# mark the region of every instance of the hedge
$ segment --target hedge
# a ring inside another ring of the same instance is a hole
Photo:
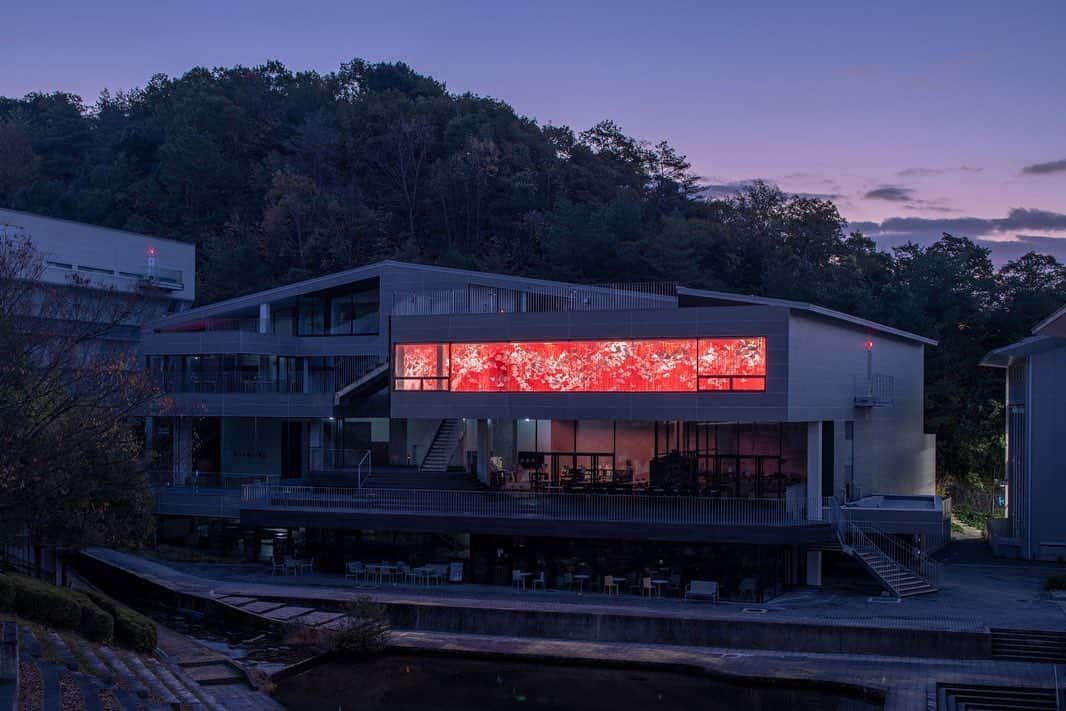
[[[155,623],[149,618],[119,603],[102,593],[87,590],[86,594],[91,601],[111,615],[114,620],[114,636],[117,643],[137,651],[149,653],[155,650],[157,643],[157,629]]]
[[[0,610],[7,610],[11,609],[13,604],[15,593],[14,585],[8,576],[0,574]]]
[[[113,636],[114,624],[112,616],[98,606],[84,594],[78,591],[60,587],[20,575],[4,575],[14,592],[13,599],[3,605],[4,595],[0,592],[0,606],[10,609],[20,616],[55,627],[76,630],[88,639],[98,642],[110,642]]]

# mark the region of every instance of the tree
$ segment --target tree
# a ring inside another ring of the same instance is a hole
[[[59,287],[40,282],[44,263],[27,239],[0,239],[0,349],[6,355],[0,364],[0,535],[8,537],[25,531],[38,551],[41,545],[138,544],[150,528],[148,485],[140,466],[140,449],[132,427],[132,418],[160,396],[145,374],[136,370],[132,352],[111,347],[105,337],[117,327],[138,319],[144,299],[93,287],[80,279]]]

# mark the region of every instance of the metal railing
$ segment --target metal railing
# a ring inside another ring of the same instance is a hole
[[[337,390],[345,388],[381,366],[387,364],[387,359],[384,355],[376,354],[369,354],[365,355],[339,356],[335,358],[333,372],[333,380]]]
[[[531,285],[514,288],[471,284],[460,288],[434,289],[394,294],[393,316],[425,315],[597,311],[637,310],[675,308],[677,304],[676,282],[638,282],[595,285],[576,285],[554,284]]]
[[[654,523],[684,525],[715,525],[785,527],[809,525],[803,509],[789,508],[783,499],[739,499],[637,495],[542,493],[510,493],[498,492],[283,486],[251,484],[242,489],[242,508],[259,509],[299,510],[424,516],[616,523]]]
[[[884,406],[893,404],[894,398],[894,377],[889,375],[873,375],[871,376],[855,376],[855,382],[854,399],[856,404],[862,406]]]
[[[861,550],[868,547],[875,549],[935,587],[939,579],[941,564],[923,554],[920,550],[873,525],[863,522],[854,522],[849,520],[841,507],[839,498],[834,497],[831,508],[832,522],[835,526],[842,546],[856,550]]]
[[[234,489],[210,489],[186,487],[154,487],[155,514],[202,517],[240,518],[241,493]]]
[[[257,377],[248,373],[229,371],[211,375],[194,376],[188,374],[184,376],[168,373],[157,373],[153,374],[158,385],[165,393],[263,393],[302,394],[334,392],[335,375],[329,371],[312,372],[307,379],[301,371],[296,371],[283,378]]]

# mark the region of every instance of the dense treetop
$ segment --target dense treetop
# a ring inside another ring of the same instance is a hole
[[[648,143],[629,136],[609,120],[582,131],[535,123],[497,99],[448,92],[444,84],[400,64],[373,64],[356,59],[332,73],[294,72],[275,61],[255,68],[194,69],[178,79],[157,75],[144,87],[127,93],[103,94],[91,108],[69,93],[31,94],[21,99],[0,98],[0,205],[191,242],[198,247],[198,291],[205,302],[386,258],[593,282],[657,280],[815,302],[936,338],[942,343],[928,352],[926,425],[939,434],[939,473],[947,479],[990,478],[1001,470],[1001,375],[976,366],[982,353],[1026,335],[1032,324],[1066,301],[1066,269],[1051,257],[1030,254],[996,271],[987,251],[965,237],[948,235],[929,247],[911,245],[886,253],[861,234],[846,232],[846,224],[831,201],[784,194],[771,185],[757,184],[732,199],[704,200],[687,160],[666,142]]]

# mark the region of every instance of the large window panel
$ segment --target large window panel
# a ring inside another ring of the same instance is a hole
[[[713,338],[596,340],[536,342],[487,342],[427,344],[397,344],[396,349],[395,390],[449,390],[453,392],[635,392],[764,391],[766,387],[766,340],[762,337],[745,338]]]

